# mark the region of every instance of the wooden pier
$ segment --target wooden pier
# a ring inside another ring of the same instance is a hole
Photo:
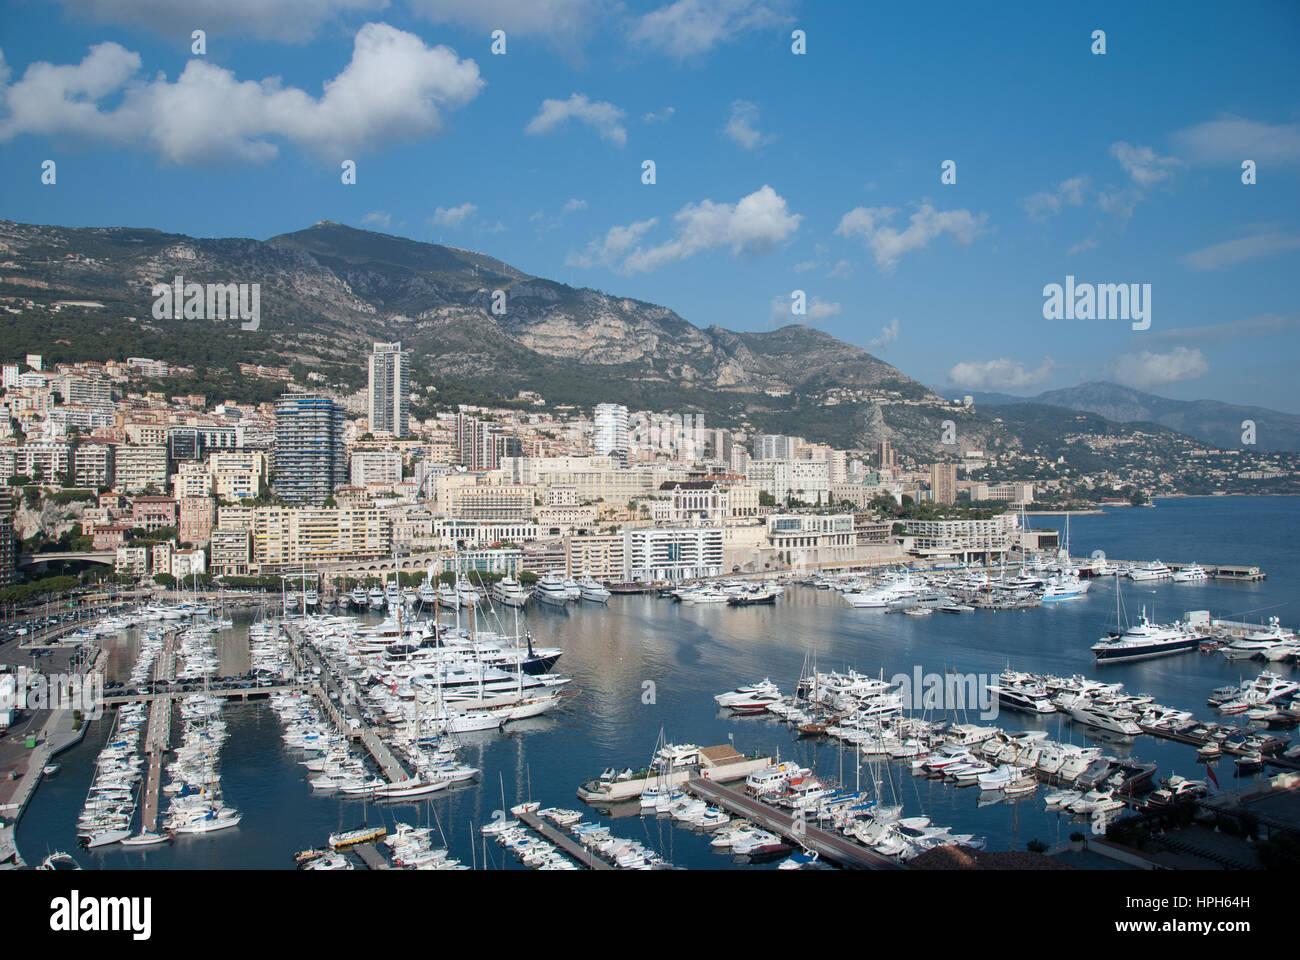
[[[852,841],[807,823],[802,823],[796,828],[796,818],[733,789],[703,778],[693,778],[684,785],[687,790],[704,800],[745,818],[758,826],[819,854],[822,858],[847,869],[904,869],[903,865]]]
[[[149,763],[142,803],[142,827],[145,831],[156,832],[158,820],[163,757],[169,747],[172,715],[172,699],[167,696],[153,699],[145,736],[144,751]],[[154,680],[168,679],[174,675],[176,631],[169,631],[164,639],[163,648],[154,666],[152,674]]]
[[[533,813],[524,813],[518,817],[525,825],[559,848],[581,866],[594,870],[610,870],[614,868],[610,863],[592,851],[581,846],[571,837],[563,833],[551,824],[546,822]]]
[[[1210,579],[1247,582],[1261,581],[1267,579],[1267,575],[1258,565],[1244,564],[1212,564],[1202,563],[1198,564]],[[1073,560],[1082,577],[1113,577],[1115,566],[1134,567],[1150,561],[1138,561],[1118,560],[1107,557],[1105,561],[1105,572],[1098,575],[1096,562],[1090,558],[1077,558]],[[1193,565],[1189,562],[1176,562],[1162,561],[1171,572],[1176,573]],[[1168,582],[1168,577],[1163,580],[1131,581],[1138,583]]]
[[[292,651],[300,669],[308,668],[319,675],[318,681],[312,685],[296,684],[294,689],[310,689],[318,698],[342,735],[361,742],[389,783],[399,783],[409,778],[409,773],[374,729],[361,715],[356,703],[345,697],[343,688],[325,661],[307,642],[295,625],[286,623],[282,626],[290,638]]]

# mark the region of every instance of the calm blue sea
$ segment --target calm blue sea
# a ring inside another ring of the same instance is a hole
[[[90,782],[95,757],[108,732],[104,721],[94,724],[83,744],[61,756],[63,772],[41,785],[18,829],[19,847],[30,863],[57,849],[73,852],[83,866],[114,868],[293,868],[293,852],[325,843],[328,832],[366,822],[418,821],[439,827],[456,856],[483,864],[484,846],[476,831],[495,811],[530,797],[551,806],[581,807],[574,793],[583,780],[609,767],[642,766],[649,758],[662,727],[669,741],[720,744],[796,757],[827,775],[878,789],[883,798],[959,831],[988,836],[990,849],[1022,848],[1032,838],[1054,843],[1080,827],[1043,808],[1042,791],[1014,803],[979,806],[979,791],[911,777],[905,766],[854,767],[852,753],[832,744],[801,741],[775,720],[731,717],[716,710],[712,695],[767,676],[790,693],[807,656],[824,669],[849,667],[875,674],[954,671],[996,674],[1004,668],[1095,676],[1208,718],[1205,698],[1214,688],[1258,673],[1259,664],[1229,666],[1222,658],[1194,652],[1150,662],[1096,668],[1088,648],[1116,622],[1114,581],[1096,581],[1087,599],[1029,610],[909,617],[849,608],[836,593],[791,586],[775,607],[690,606],[646,596],[614,597],[606,609],[588,605],[528,610],[528,624],[539,642],[565,649],[556,671],[572,677],[578,694],[554,714],[464,739],[463,759],[483,769],[480,782],[417,805],[377,806],[310,795],[302,768],[282,745],[278,717],[266,704],[234,704],[225,712],[231,735],[220,761],[226,799],[244,814],[240,827],[213,836],[185,838],[165,847],[84,852],[75,845],[75,821]],[[1101,550],[1116,560],[1258,564],[1269,576],[1264,582],[1140,585],[1122,581],[1124,605],[1131,615],[1144,605],[1154,618],[1167,621],[1201,608],[1223,618],[1258,621],[1275,614],[1288,626],[1300,625],[1294,538],[1300,530],[1300,498],[1198,498],[1161,500],[1155,508],[1130,508],[1070,519],[1071,548],[1077,557]],[[681,867],[760,869],[712,852],[704,836],[657,819],[628,816],[615,820],[614,832],[651,843]],[[1193,749],[1143,736],[1129,747],[1109,750],[1159,762],[1160,774],[1199,774]],[[230,671],[247,669],[246,624],[238,624],[223,640],[223,660]],[[1083,743],[1090,735],[1064,721],[1046,723],[1053,737]],[[521,869],[490,840],[485,849],[489,868]],[[128,638],[114,644],[115,669],[128,670],[135,646]],[[1039,722],[1008,712],[995,722],[1016,729]],[[1216,767],[1224,788],[1236,781],[1230,763]],[[1033,525],[1064,527],[1065,517],[1034,517]],[[1294,678],[1295,667],[1276,667]]]

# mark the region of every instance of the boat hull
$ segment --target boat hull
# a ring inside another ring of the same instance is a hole
[[[1209,637],[1193,635],[1169,642],[1151,646],[1108,649],[1106,645],[1094,646],[1093,653],[1098,663],[1111,663],[1150,659],[1181,653],[1198,648]]]
[[[604,781],[594,790],[587,783],[577,791],[578,797],[588,803],[615,803],[639,797],[645,788],[652,786],[672,788],[680,785],[697,776],[704,776],[713,781],[726,782],[745,778],[753,773],[768,769],[774,765],[772,757],[758,757],[708,768],[703,771],[694,767],[683,768],[668,774],[648,776],[619,781]]]

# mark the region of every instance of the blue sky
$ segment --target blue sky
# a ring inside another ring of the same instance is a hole
[[[1300,66],[1300,4],[1272,3],[835,4],[790,0],[206,0],[168,6],[152,0],[5,2],[0,40],[0,217],[53,224],[146,226],[202,236],[269,237],[327,219],[482,251],[532,273],[666,305],[697,325],[759,331],[800,319],[867,349],[911,375],[954,395],[974,389],[1030,394],[1091,379],[1114,379],[1166,396],[1254,403],[1300,413],[1291,375],[1300,340],[1294,278],[1300,274]],[[1044,320],[1042,288],[1069,275],[1081,283],[1151,283],[1152,327],[1136,333],[1125,320]],[[805,290],[810,312],[795,318],[788,308],[793,290]],[[206,29],[207,55],[192,56],[190,30]],[[357,184],[340,184],[341,160],[357,160]],[[57,185],[39,183],[44,159],[58,161]],[[491,54],[493,28],[506,30],[506,55]],[[807,54],[791,53],[793,30],[806,31]],[[943,161],[956,162],[957,183],[940,183]],[[1257,162],[1255,185],[1240,182],[1245,159]],[[656,162],[656,184],[641,183],[642,161]],[[1106,32],[1106,54],[1091,53],[1096,29]]]

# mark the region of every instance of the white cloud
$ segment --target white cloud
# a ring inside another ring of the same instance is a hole
[[[640,243],[648,231],[658,223],[657,218],[612,228],[603,238],[591,242],[582,254],[571,254],[565,262],[572,266],[605,266],[627,273],[649,272],[702,252],[729,247],[733,255],[754,257],[763,255],[796,231],[802,216],[790,213],[786,201],[769,186],[765,185],[734,204],[714,202],[708,199],[683,206],[672,218],[677,233],[671,240],[645,249]]]
[[[1117,221],[1123,223],[1132,218],[1137,203],[1144,199],[1140,192],[1132,188],[1109,191],[1101,191],[1098,195],[1098,205],[1105,212],[1109,214]]]
[[[852,264],[847,259],[839,259],[827,274],[827,278],[844,278],[852,275]]]
[[[373,226],[388,229],[391,224],[391,216],[388,212],[376,210],[365,214],[361,219],[362,224],[369,226]]]
[[[462,106],[476,97],[483,84],[474,60],[460,60],[449,47],[427,47],[416,35],[373,22],[357,31],[351,62],[334,78],[324,83],[322,96],[316,99],[301,89],[283,86],[278,78],[240,82],[230,71],[203,60],[191,59],[173,84],[162,75],[140,80],[140,56],[114,43],[99,44],[77,65],[58,66],[43,62],[30,65],[18,81],[0,89],[7,115],[0,123],[0,142],[22,134],[71,136],[126,145],[146,144],[169,162],[182,164],[269,160],[279,153],[274,139],[284,139],[332,161],[392,142],[428,139],[442,132],[444,111]],[[122,102],[112,109],[103,109],[98,102],[120,93]]]
[[[890,323],[881,327],[880,336],[874,338],[868,342],[868,348],[874,351],[879,350],[889,345],[898,341],[900,332],[899,325],[899,321],[896,316]]]
[[[388,0],[237,0],[188,0],[183,4],[168,0],[61,0],[62,5],[68,12],[100,21],[147,28],[171,40],[180,35],[188,46],[190,31],[200,27],[212,35],[249,35],[264,39],[295,43],[309,41],[323,24],[354,14],[372,14],[389,7]]]
[[[986,361],[964,361],[951,368],[948,375],[951,384],[970,389],[1020,389],[1042,385],[1050,378],[1055,366],[1052,358],[1046,357],[1036,369],[1029,369],[1023,363],[1005,358]]]
[[[584,200],[575,198],[571,198],[564,205],[562,209],[562,215],[575,211],[587,209],[588,203]]]
[[[747,31],[768,28],[789,22],[788,3],[783,0],[676,0],[641,17],[631,28],[631,37],[636,42],[679,59],[686,59],[703,54]]]
[[[668,106],[658,113],[650,112],[644,115],[643,122],[648,124],[659,123],[667,123],[675,114],[675,108],[672,106]]]
[[[1218,270],[1234,264],[1262,257],[1275,255],[1300,248],[1300,237],[1287,235],[1271,229],[1251,236],[1216,244],[1186,255],[1183,260],[1186,265],[1196,270]]]
[[[586,268],[596,266],[613,267],[620,258],[639,244],[642,236],[657,224],[657,217],[647,220],[633,223],[626,226],[616,226],[610,229],[602,239],[592,241],[583,254],[570,254],[566,259],[566,265]]]
[[[802,261],[802,262],[795,264],[793,268],[794,272],[801,273],[817,268],[820,265],[815,261]]]
[[[450,228],[456,228],[460,226],[478,209],[474,204],[467,202],[455,207],[445,208],[440,206],[436,208],[432,220],[435,225]]]
[[[757,127],[759,112],[755,104],[742,100],[738,100],[732,103],[729,118],[722,131],[724,135],[743,148],[751,150],[773,141],[775,137],[762,134]]]
[[[1081,206],[1084,201],[1084,192],[1088,182],[1086,177],[1074,177],[1060,182],[1054,190],[1034,194],[1025,201],[1025,211],[1032,220],[1045,221],[1051,216],[1060,213],[1064,206]]]
[[[1071,246],[1067,251],[1067,255],[1073,255],[1079,253],[1084,252],[1097,246],[1097,240],[1093,238],[1086,238]]]
[[[687,204],[673,217],[678,233],[672,240],[658,246],[631,252],[623,263],[628,272],[648,272],[708,250],[730,247],[733,255],[761,256],[795,232],[802,217],[789,212],[787,202],[767,184],[733,204],[715,203],[707,199],[697,204]]]
[[[1145,350],[1135,354],[1126,354],[1116,359],[1110,366],[1110,375],[1120,383],[1137,388],[1148,388],[1198,378],[1208,372],[1209,364],[1200,350],[1180,346],[1167,353],[1155,353]]]
[[[947,232],[962,244],[968,244],[983,231],[987,218],[986,213],[976,216],[968,210],[937,211],[930,203],[923,203],[910,218],[909,226],[901,232],[883,224],[897,213],[896,208],[855,208],[843,216],[835,232],[844,238],[863,237],[874,256],[878,267],[887,272],[892,270],[904,255],[914,250],[923,248],[933,239]]]
[[[545,99],[538,112],[525,129],[526,133],[536,135],[552,132],[570,118],[575,118],[595,128],[601,137],[621,147],[626,144],[626,131],[620,122],[625,115],[624,111],[608,102],[592,101],[584,94],[573,93],[568,100]]]
[[[1179,162],[1176,158],[1159,156],[1150,146],[1136,146],[1120,141],[1111,145],[1110,152],[1119,162],[1135,183],[1144,188],[1164,180],[1172,175],[1171,167],[1177,166]]]
[[[1229,115],[1220,119],[1202,123],[1178,132],[1174,139],[1193,161],[1209,164],[1227,163],[1240,170],[1241,161],[1249,159],[1259,163],[1286,163],[1300,160],[1300,123],[1280,124],[1274,125]]]

